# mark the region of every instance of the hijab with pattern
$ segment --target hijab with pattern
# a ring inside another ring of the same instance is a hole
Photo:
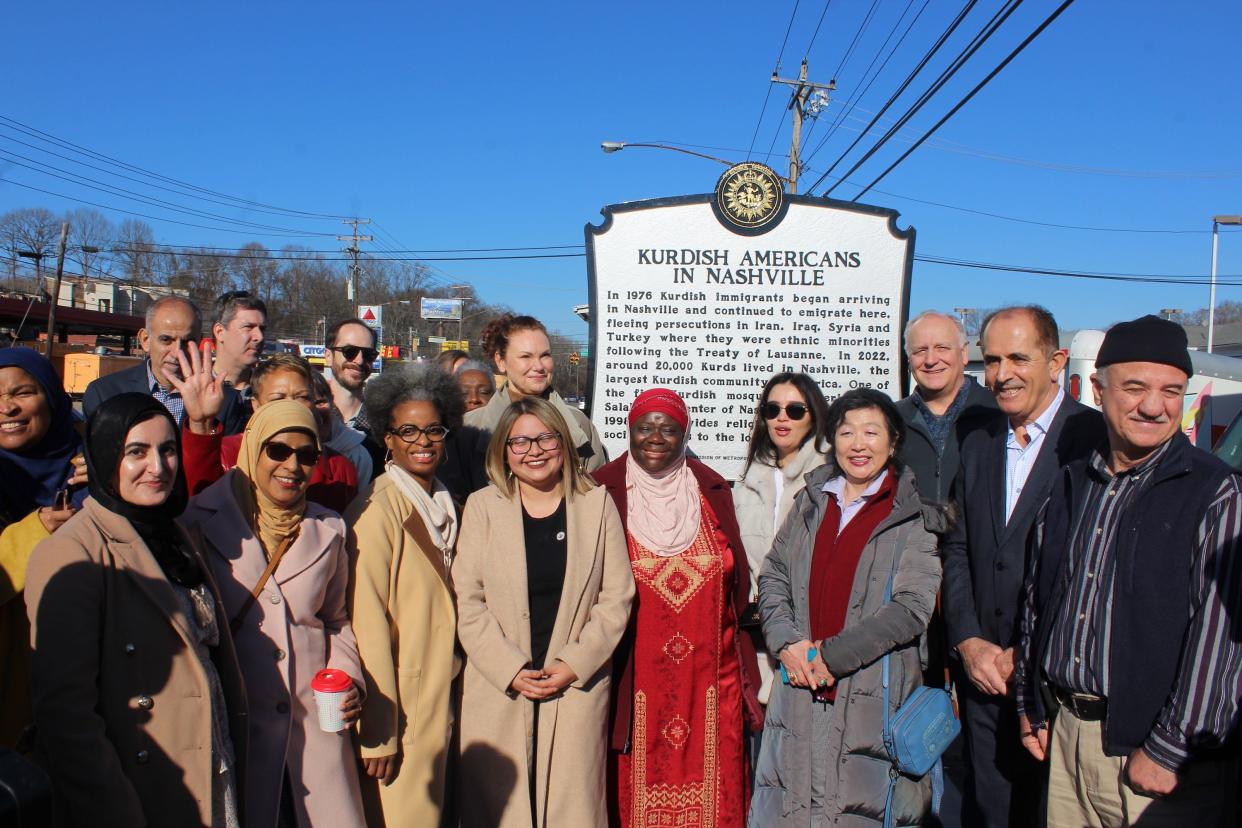
[[[236,502],[263,546],[267,556],[274,555],[282,543],[294,539],[298,532],[307,504],[305,489],[297,502],[288,508],[273,501],[257,483],[258,462],[265,445],[277,434],[288,431],[300,431],[311,437],[317,450],[320,448],[317,425],[311,411],[302,403],[288,399],[274,401],[260,406],[248,421],[232,476],[232,491]]]
[[[82,450],[82,442],[74,426],[72,403],[49,361],[33,349],[15,346],[0,349],[0,368],[14,367],[21,369],[31,376],[41,388],[48,403],[51,419],[48,430],[38,443],[21,452],[0,449],[0,466],[4,472],[4,483],[0,490],[0,516],[12,520],[20,520],[37,508],[54,504],[57,494],[72,474],[72,458]],[[87,492],[83,488],[73,496],[75,505],[80,505]]]
[[[169,423],[176,440],[178,461],[181,456],[179,430],[164,405],[149,395],[137,392],[126,392],[107,399],[93,412],[86,425],[86,455],[90,496],[104,508],[127,519],[142,539],[169,580],[191,590],[203,582],[203,575],[196,559],[187,552],[175,519],[183,512],[188,500],[188,490],[183,470],[179,461],[172,490],[164,502],[156,506],[140,506],[123,499],[117,488],[118,470],[126,448],[128,434],[134,427],[153,418],[162,417]]]

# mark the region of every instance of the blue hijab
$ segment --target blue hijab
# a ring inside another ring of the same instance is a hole
[[[0,448],[0,470],[4,473],[0,492],[0,516],[13,521],[20,520],[39,507],[53,505],[58,491],[64,487],[72,472],[71,459],[82,450],[82,442],[74,426],[72,403],[50,362],[31,348],[15,346],[0,349],[0,368],[19,367],[36,380],[42,389],[50,407],[51,424],[40,442],[20,453]],[[74,504],[80,506],[88,492],[84,486],[73,495]]]

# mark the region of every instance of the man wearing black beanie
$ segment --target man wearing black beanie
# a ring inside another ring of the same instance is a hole
[[[1235,821],[1232,783],[1237,777],[1238,688],[1242,685],[1242,644],[1232,632],[1232,615],[1242,604],[1242,489],[1232,468],[1192,445],[1180,431],[1184,394],[1193,369],[1182,327],[1151,315],[1112,326],[1099,350],[1092,383],[1107,426],[1108,444],[1062,469],[1041,516],[1025,590],[1017,678],[1020,739],[1037,759],[1049,758],[1048,824],[1081,826],[1232,825]]]

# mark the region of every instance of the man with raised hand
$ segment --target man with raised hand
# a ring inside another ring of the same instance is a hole
[[[1184,395],[1193,369],[1182,327],[1151,315],[1112,326],[1099,349],[1092,385],[1107,427],[1107,440],[1059,472],[1041,517],[1025,589],[1017,677],[1018,737],[1036,759],[1049,759],[1048,823],[1057,826],[1236,826],[1237,734],[1242,658],[1236,615],[1242,603],[1242,489],[1232,468],[1192,445],[1180,431]]]
[[[961,712],[967,760],[962,824],[998,828],[1036,824],[1043,771],[1016,739],[1017,711],[1009,685],[1012,680],[1018,618],[1028,542],[1037,514],[1060,467],[1089,453],[1104,437],[1100,414],[1066,397],[1058,384],[1067,358],[1052,314],[1037,305],[999,309],[986,319],[980,331],[986,382],[1003,414],[965,437],[960,452],[961,464],[955,488],[956,521],[941,543],[944,560],[943,602],[949,643],[958,656],[953,665]]]
[[[246,291],[228,291],[216,300],[212,331],[215,344],[215,370],[222,375],[226,383],[237,391],[248,404],[250,393],[250,371],[262,357],[267,323],[267,310],[264,301]]]
[[[87,386],[83,401],[84,414],[88,417],[104,400],[121,393],[133,391],[151,395],[165,406],[178,424],[184,423],[184,404],[173,382],[182,378],[178,355],[197,348],[201,336],[202,318],[198,308],[189,300],[180,296],[165,296],[152,303],[146,311],[144,328],[138,334],[139,345],[148,357],[142,364],[96,379]],[[219,415],[220,425],[224,434],[240,433],[244,428],[248,414],[236,391],[225,389]]]

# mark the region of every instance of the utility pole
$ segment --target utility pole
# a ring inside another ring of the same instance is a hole
[[[347,283],[347,298],[351,305],[355,302],[358,278],[361,272],[359,261],[361,251],[358,245],[362,241],[370,241],[374,238],[370,235],[359,235],[358,230],[359,225],[369,224],[371,219],[359,219],[355,218],[342,220],[342,224],[353,225],[352,235],[348,236],[337,235],[337,241],[349,241],[351,245],[343,250],[350,255],[351,261]]]
[[[797,183],[801,167],[800,156],[801,129],[805,116],[815,117],[826,107],[829,101],[828,93],[836,90],[835,79],[826,84],[813,83],[807,80],[808,70],[807,60],[803,59],[798,79],[782,79],[774,71],[770,81],[794,87],[787,109],[793,113],[792,141],[790,153],[789,190],[790,194],[797,194]]]
[[[48,310],[47,329],[47,341],[45,355],[50,362],[53,355],[53,346],[55,335],[55,313],[58,302],[64,267],[67,240],[69,231],[69,223],[62,223],[57,256],[57,263],[52,300]]]

